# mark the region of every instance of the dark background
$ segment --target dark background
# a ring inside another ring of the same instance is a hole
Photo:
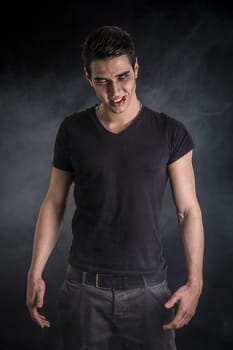
[[[202,209],[205,232],[204,287],[196,315],[189,325],[177,332],[177,343],[179,350],[206,349],[232,349],[233,311],[232,295],[233,245],[232,185],[233,167],[232,153],[233,121],[233,16],[229,5],[223,1],[215,3],[209,1],[161,2],[144,0],[138,7],[131,1],[124,1],[120,7],[110,7],[107,2],[86,7],[75,2],[62,5],[35,1],[32,5],[14,4],[9,2],[7,6],[1,8],[1,45],[0,88],[1,120],[0,136],[1,162],[1,217],[0,222],[1,246],[0,263],[1,285],[1,314],[0,349],[56,349],[57,301],[58,290],[64,276],[71,239],[70,221],[73,213],[74,203],[71,197],[59,243],[50,258],[44,273],[48,285],[43,311],[51,322],[51,329],[40,330],[31,320],[25,307],[26,275],[30,263],[33,235],[39,207],[47,190],[50,174],[54,139],[58,127],[64,116],[87,107],[97,102],[84,77],[80,56],[81,44],[86,34],[100,25],[107,24],[120,25],[130,32],[134,39],[140,66],[140,71],[137,88],[139,97],[143,103],[160,112],[164,112],[184,122],[191,133],[196,145],[193,159],[196,176],[196,185],[199,201]],[[164,246],[169,268],[169,281],[172,291],[185,280],[184,260],[179,240],[176,214],[168,184],[164,202]]]

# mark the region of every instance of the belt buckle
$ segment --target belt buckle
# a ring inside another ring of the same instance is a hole
[[[95,287],[98,288],[99,288],[99,273],[96,273],[95,280]]]
[[[100,286],[99,283],[99,279],[100,275],[105,275],[106,277],[106,274],[102,273],[95,273],[95,287],[97,288],[104,288],[102,287]],[[110,289],[113,287],[104,287],[105,290],[106,289]],[[112,275],[109,275],[109,277],[112,277]]]

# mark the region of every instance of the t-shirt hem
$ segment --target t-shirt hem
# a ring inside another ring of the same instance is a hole
[[[110,269],[110,268],[94,266],[80,263],[75,263],[69,260],[69,264],[77,268],[87,272],[103,273],[117,275],[141,275],[150,274],[161,275],[161,271],[158,270],[159,265],[157,265],[153,267],[141,269],[132,269],[134,268],[126,269],[122,269],[118,268]]]
[[[52,166],[56,168],[57,169],[70,172],[74,172],[75,171],[66,167],[62,166],[52,163]]]
[[[169,161],[167,164],[169,165],[170,164],[174,162],[179,159],[187,153],[195,148],[195,146],[193,145],[191,146],[190,146],[183,150],[170,160]]]

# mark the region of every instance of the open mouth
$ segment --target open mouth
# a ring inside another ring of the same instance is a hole
[[[118,99],[112,100],[110,100],[110,104],[115,107],[118,107],[124,104],[126,100],[126,98],[124,95],[123,97]]]

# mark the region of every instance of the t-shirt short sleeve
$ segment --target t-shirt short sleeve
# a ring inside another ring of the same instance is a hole
[[[74,171],[71,160],[70,156],[69,147],[69,141],[67,127],[67,118],[64,118],[58,129],[57,134],[55,140],[53,154],[53,160],[52,162],[53,166],[59,169],[72,172]]]
[[[168,164],[169,164],[177,160],[188,152],[195,148],[195,145],[192,137],[190,133],[187,129],[185,125],[181,122],[171,117],[167,116],[167,138],[169,151],[169,155]]]

